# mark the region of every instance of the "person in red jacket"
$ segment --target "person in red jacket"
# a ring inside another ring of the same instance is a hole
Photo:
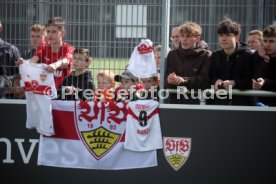
[[[53,72],[55,81],[56,88],[59,88],[63,80],[66,76],[70,75],[70,71],[72,64],[72,59],[74,47],[68,43],[62,41],[65,34],[65,23],[62,17],[54,17],[49,19],[47,25],[46,23],[47,42],[43,42],[37,49],[33,57],[31,58],[31,62],[36,63],[44,63],[48,65],[45,69],[48,72]],[[23,61],[22,57],[18,62],[18,64]]]

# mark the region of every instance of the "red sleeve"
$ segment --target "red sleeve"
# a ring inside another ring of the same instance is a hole
[[[38,46],[34,54],[35,57],[36,55],[39,59],[39,62],[41,62],[42,54],[43,46],[41,45],[42,46]]]
[[[64,44],[63,48],[64,46],[63,54],[64,58],[66,58],[70,60],[72,60],[73,54],[75,48],[71,45],[67,43],[64,43]]]
[[[71,45],[67,43],[65,43],[65,50],[64,54],[65,58],[67,58],[69,61],[69,67],[71,67],[72,66],[72,62],[73,54],[75,48]]]
[[[46,44],[47,44],[45,41],[41,43],[37,48],[33,56],[37,56],[39,59],[38,63],[39,61],[39,63],[43,63],[43,58],[42,60],[43,56],[43,53],[46,48]]]

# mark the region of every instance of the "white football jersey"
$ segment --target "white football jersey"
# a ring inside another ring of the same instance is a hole
[[[158,108],[159,102],[152,100],[137,100],[139,101],[128,102],[128,109],[126,129],[124,148],[129,150],[136,151],[147,151],[151,150],[160,149],[163,147],[162,142],[162,135],[161,131],[159,115]]]
[[[57,94],[54,81],[53,73],[49,73],[44,70],[45,64],[36,64],[30,63],[28,60],[23,62],[19,67],[21,78],[20,82],[22,87],[25,87],[25,93],[27,102],[26,106],[27,116],[26,127],[29,129],[36,128],[37,132],[47,136],[50,136],[54,134],[53,121],[52,114],[51,99],[56,98]]]
[[[135,47],[131,55],[129,64],[127,68],[132,74],[139,78],[146,78],[154,76],[157,74],[157,67],[154,55],[152,48],[152,41],[148,39],[142,39],[139,45]]]

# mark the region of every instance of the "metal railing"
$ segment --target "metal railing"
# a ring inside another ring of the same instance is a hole
[[[276,92],[271,91],[257,90],[242,90],[232,89],[231,91],[223,90],[223,93],[226,93],[228,95],[230,94],[234,96],[250,96],[267,97],[276,97]],[[175,93],[180,93],[191,94],[191,91],[190,91],[186,89],[182,90],[172,89],[165,89],[165,92],[172,93],[177,94]],[[207,95],[212,94],[218,93],[212,89],[205,89],[207,90],[203,90]],[[194,94],[196,94],[199,92],[193,91]]]
[[[257,97],[275,97],[275,102],[276,100],[276,92],[271,91],[257,90],[241,90],[233,89],[229,90],[221,89],[217,91],[216,91],[213,89],[208,89],[195,91],[193,90],[189,90],[185,87],[180,87],[182,88],[174,89],[163,89],[163,92],[166,93],[174,94],[178,94],[179,98],[182,96],[189,95],[197,96],[195,97],[199,100],[199,104],[202,105],[209,105],[207,104],[206,104],[206,100],[210,99],[210,97],[224,94],[222,95],[230,98],[228,99],[232,99],[233,96],[238,96]]]
[[[272,0],[246,0],[242,1],[234,0],[206,0],[202,1],[186,0],[89,0],[52,0],[48,1],[44,0],[0,0],[0,19],[3,24],[3,31],[0,36],[4,40],[16,45],[22,53],[25,50],[31,46],[28,28],[35,23],[45,24],[50,17],[57,16],[62,16],[66,22],[66,33],[64,40],[77,47],[82,47],[87,48],[91,51],[94,60],[90,67],[93,76],[95,77],[98,71],[104,68],[112,70],[119,75],[124,68],[134,48],[139,42],[145,36],[153,41],[154,45],[162,44],[162,61],[166,60],[165,59],[167,46],[172,46],[170,35],[171,28],[176,24],[180,24],[186,21],[194,21],[201,25],[203,29],[203,38],[208,43],[211,50],[218,49],[216,29],[217,23],[227,16],[240,23],[242,27],[241,41],[245,41],[246,34],[253,28],[262,29],[276,20],[276,1]],[[257,96],[262,94],[267,95],[271,92],[249,91],[241,91],[236,93],[233,89],[233,95],[248,95]],[[164,78],[165,64],[161,62],[161,78]],[[163,89],[163,81],[161,81],[161,89]]]

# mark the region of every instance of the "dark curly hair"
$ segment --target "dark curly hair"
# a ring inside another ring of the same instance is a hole
[[[276,25],[274,24],[275,25],[271,25],[264,29],[263,34],[264,37],[276,37]]]
[[[231,33],[235,35],[239,35],[241,32],[240,24],[236,23],[238,22],[233,21],[229,18],[225,18],[223,21],[218,24],[217,29],[217,34],[231,34]]]

